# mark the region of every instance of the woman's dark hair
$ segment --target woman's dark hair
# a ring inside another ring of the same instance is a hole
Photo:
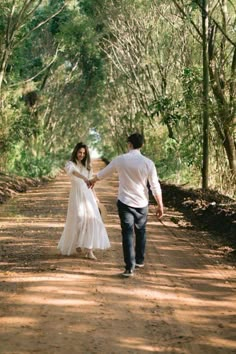
[[[77,154],[80,149],[83,148],[85,149],[85,156],[83,160],[81,162],[90,172],[91,168],[91,161],[88,147],[87,146],[87,145],[81,142],[80,142],[75,146],[70,159],[72,161],[75,163],[77,163]]]
[[[137,133],[133,133],[135,134],[130,135],[127,140],[129,142],[132,144],[134,149],[136,149],[141,148],[144,142],[144,138],[142,134]]]

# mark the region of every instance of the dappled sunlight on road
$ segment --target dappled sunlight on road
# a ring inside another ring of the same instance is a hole
[[[111,249],[104,251],[95,251],[98,261],[86,260],[83,254],[66,257],[59,254],[56,247],[64,225],[67,208],[69,184],[68,178],[62,174],[57,180],[18,197],[6,204],[6,208],[0,207],[0,277],[0,295],[1,299],[0,316],[1,333],[0,340],[0,352],[4,354],[38,353],[61,354],[71,353],[138,354],[158,353],[165,354],[230,354],[236,351],[235,333],[236,327],[235,269],[216,263],[214,257],[204,243],[194,241],[193,230],[182,230],[170,221],[173,211],[165,216],[161,224],[151,211],[148,224],[147,254],[144,268],[136,271],[134,278],[122,279],[123,263],[120,228],[116,207],[117,179],[97,183],[96,190],[99,198],[108,208],[106,226],[112,245]],[[103,164],[97,159],[95,168],[99,169]]]

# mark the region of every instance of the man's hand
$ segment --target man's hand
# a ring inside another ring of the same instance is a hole
[[[97,176],[93,177],[93,178],[89,180],[90,186],[92,188],[93,188],[95,184],[98,180]]]
[[[164,213],[164,208],[162,198],[162,194],[160,193],[155,195],[154,196],[154,197],[157,203],[156,211],[155,213],[159,220],[160,219],[163,217]]]
[[[84,178],[84,181],[89,189],[90,188],[92,187],[90,181],[86,178]]]
[[[164,211],[163,206],[157,206],[156,213],[156,217],[157,215],[158,219],[161,219],[163,217],[164,213]]]

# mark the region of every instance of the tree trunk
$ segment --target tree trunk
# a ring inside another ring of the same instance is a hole
[[[209,114],[208,105],[209,83],[209,76],[208,69],[209,65],[208,50],[208,0],[203,0],[202,17],[203,41],[202,40],[203,54],[203,155],[202,178],[202,189],[204,190],[208,189],[208,180],[209,158]]]
[[[228,159],[229,165],[233,175],[234,176],[236,177],[236,149],[234,140],[232,135],[227,128],[224,128],[224,132],[225,138],[223,142],[223,145],[225,149]]]
[[[9,56],[9,51],[6,49],[5,48],[3,55],[2,54],[2,59],[0,65],[0,94],[2,90],[3,79],[4,81],[5,72]]]

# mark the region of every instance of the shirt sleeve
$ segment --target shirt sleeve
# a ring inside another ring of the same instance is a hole
[[[97,178],[100,180],[105,178],[114,173],[117,169],[117,158],[113,160],[106,166],[106,167],[97,173]]]
[[[67,161],[69,162],[66,162],[65,166],[65,170],[68,176],[71,176],[74,171],[75,171],[75,167],[72,161]]]
[[[162,193],[161,187],[159,181],[157,174],[156,168],[153,162],[152,161],[150,168],[149,176],[148,179],[152,193],[154,196],[157,195],[161,195]]]

